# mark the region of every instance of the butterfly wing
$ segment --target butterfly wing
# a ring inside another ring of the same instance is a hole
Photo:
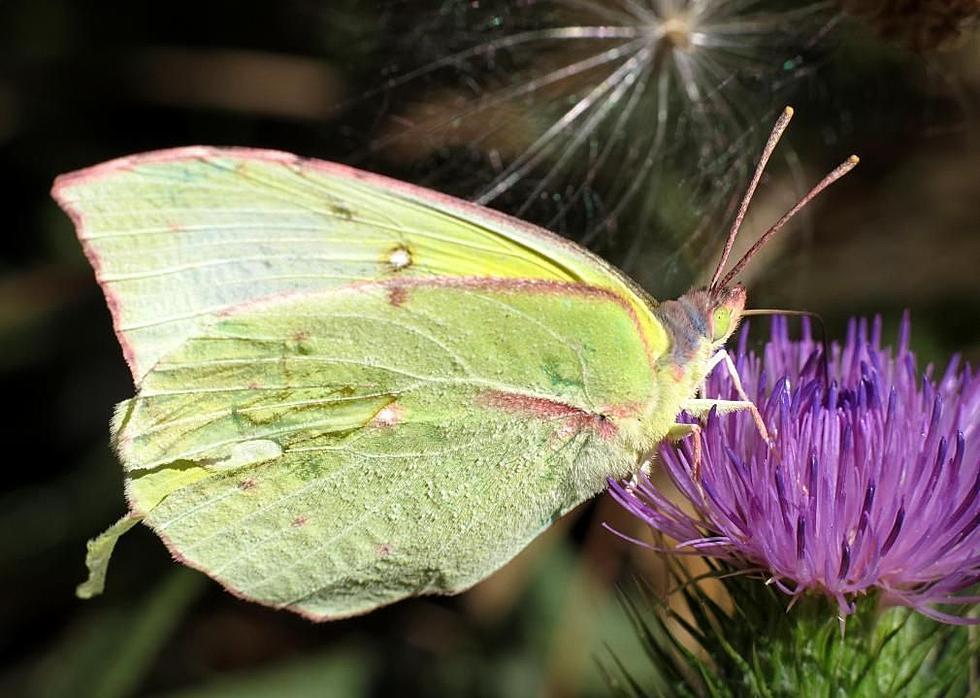
[[[135,380],[139,381],[159,358],[178,346],[215,312],[276,293],[317,290],[383,278],[485,276],[579,282],[615,292],[635,308],[652,342],[664,343],[663,329],[648,317],[649,297],[604,261],[560,237],[493,211],[403,183],[338,165],[273,151],[225,148],[191,147],[127,157],[58,178],[52,194],[70,214],[110,305],[116,330]]]
[[[273,299],[232,310],[158,362],[143,380],[138,396],[120,406],[115,437],[127,474],[130,504],[167,543],[175,557],[208,573],[238,595],[318,619],[348,616],[415,594],[456,592],[471,586],[509,560],[546,526],[605,486],[605,478],[623,476],[637,465],[621,431],[653,391],[650,353],[631,308],[614,294],[580,284],[518,280],[437,280],[364,284]]]
[[[58,179],[53,194],[72,216],[104,291],[139,391],[119,407],[113,427],[133,514],[90,545],[91,580],[79,593],[97,592],[114,539],[138,517],[156,530],[177,558],[212,575],[236,594],[318,618],[349,616],[413,594],[454,592],[468,587],[507,561],[551,521],[635,466],[637,416],[657,398],[655,362],[668,343],[644,293],[595,256],[553,235],[483,208],[355,170],[275,152],[190,148],[126,158]]]

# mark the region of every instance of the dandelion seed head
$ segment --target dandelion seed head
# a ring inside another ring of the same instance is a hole
[[[397,70],[383,91],[393,110],[373,138],[370,148],[420,170],[424,183],[531,220],[601,251],[661,297],[686,290],[714,256],[733,202],[744,184],[775,111],[785,105],[795,84],[811,70],[809,58],[830,20],[823,3],[804,3],[787,11],[778,4],[751,0],[712,2],[703,0],[543,0],[534,2],[488,0],[478,3],[442,3],[432,13],[413,11],[408,26],[392,32],[404,42],[404,52],[421,56],[419,67]]]

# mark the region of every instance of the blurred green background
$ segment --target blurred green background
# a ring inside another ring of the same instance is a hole
[[[263,146],[357,164],[473,198],[485,194],[517,162],[517,181],[486,201],[585,242],[627,269],[658,297],[676,293],[702,276],[728,225],[726,216],[773,116],[788,101],[798,115],[744,226],[749,239],[774,220],[805,188],[852,151],[862,155],[862,166],[814,205],[746,273],[753,305],[811,309],[824,315],[833,336],[850,315],[880,312],[892,328],[905,307],[912,310],[914,344],[925,361],[945,362],[954,351],[980,359],[980,42],[938,3],[920,2],[923,14],[888,12],[889,3],[716,3],[734,18],[749,12],[747,42],[686,80],[666,54],[651,55],[628,100],[590,124],[587,115],[556,131],[548,148],[534,145],[584,98],[594,114],[614,96],[593,91],[622,61],[562,79],[562,71],[617,44],[528,41],[520,37],[562,26],[624,26],[623,2],[369,2],[365,0],[285,0],[279,3],[195,2],[82,4],[59,0],[8,0],[0,4],[0,180],[6,217],[0,239],[0,364],[5,394],[3,482],[0,486],[0,695],[74,696],[177,695],[579,695],[604,693],[597,663],[614,653],[643,677],[644,663],[615,595],[637,573],[662,582],[662,564],[645,551],[629,549],[599,525],[632,526],[604,497],[568,517],[501,572],[460,598],[411,600],[360,618],[319,625],[237,600],[197,573],[177,567],[154,536],[141,527],[119,542],[104,596],[82,603],[72,593],[84,574],[84,543],[124,512],[120,470],[106,442],[112,405],[133,392],[104,304],[67,219],[47,196],[56,174],[136,151],[197,143]],[[778,13],[791,6],[806,12],[792,23]],[[684,52],[683,37],[657,50]]]

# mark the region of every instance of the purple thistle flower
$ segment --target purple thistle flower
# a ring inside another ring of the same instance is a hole
[[[681,508],[644,477],[633,487],[613,482],[611,491],[619,503],[654,529],[679,542],[671,551],[726,559],[737,566],[763,570],[780,590],[795,596],[814,589],[837,599],[842,616],[852,613],[856,596],[878,589],[886,603],[904,605],[940,621],[966,624],[980,621],[934,609],[933,604],[973,604],[980,597],[957,594],[980,582],[980,378],[955,356],[937,382],[930,365],[921,380],[909,344],[909,316],[903,318],[896,356],[880,348],[881,324],[851,321],[844,346],[832,345],[828,384],[824,363],[805,323],[802,341],[790,341],[786,319],[776,318],[762,358],[746,351],[747,329],[740,336],[736,365],[746,391],[755,400],[777,445],[772,452],[761,438],[748,412],[709,416],[704,429],[700,483],[692,478],[693,455],[690,440],[660,448],[664,468],[691,505]],[[736,399],[729,375],[717,368],[707,380],[707,396]]]

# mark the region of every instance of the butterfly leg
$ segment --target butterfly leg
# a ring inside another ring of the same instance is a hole
[[[693,476],[699,487],[700,469],[702,458],[702,431],[700,425],[687,423],[675,423],[668,431],[665,438],[673,442],[679,441],[690,436],[694,436],[693,455]],[[640,467],[627,484],[627,489],[633,491],[637,488],[640,475],[648,479],[651,477],[653,465],[659,458],[659,448],[654,448],[642,457]]]
[[[749,400],[732,400],[696,398],[684,401],[681,406],[683,410],[696,417],[701,418],[706,417],[713,407],[718,413],[725,414],[741,410],[747,410],[751,412],[757,429],[766,443],[772,446],[772,441],[762,417],[754,403]]]
[[[723,363],[727,372],[740,399],[747,402],[751,402],[741,383],[740,376],[734,363],[730,355],[725,349],[721,349],[712,356],[708,363],[708,373],[716,366]]]
[[[719,364],[724,364],[725,368],[731,379],[739,400],[735,401],[726,401],[718,400],[719,403],[723,402],[738,406],[723,410],[721,405],[718,405],[720,412],[734,411],[734,409],[747,409],[752,413],[753,419],[760,434],[769,446],[773,445],[761,414],[756,406],[750,399],[742,386],[739,374],[731,357],[725,349],[720,349],[708,360],[706,376]],[[704,384],[698,391],[697,397],[703,399],[705,392]],[[710,404],[704,414],[710,411]],[[703,402],[712,402],[710,399]]]
[[[724,349],[720,349],[711,356],[706,365],[704,377],[696,392],[695,397],[700,398],[706,397],[707,378],[715,368],[721,363],[726,363],[726,368],[729,374],[732,378],[737,392],[742,399],[748,400],[747,396],[742,388],[739,377],[728,352]]]
[[[699,424],[679,423],[675,423],[668,431],[666,438],[672,441],[678,441],[689,436],[693,436],[693,455],[692,478],[700,489],[700,471],[702,459],[702,430]]]
[[[635,491],[638,486],[640,475],[648,479],[651,477],[654,463],[658,457],[656,449],[652,449],[642,456],[639,467],[635,473],[631,476],[629,481],[626,486],[628,490]]]

